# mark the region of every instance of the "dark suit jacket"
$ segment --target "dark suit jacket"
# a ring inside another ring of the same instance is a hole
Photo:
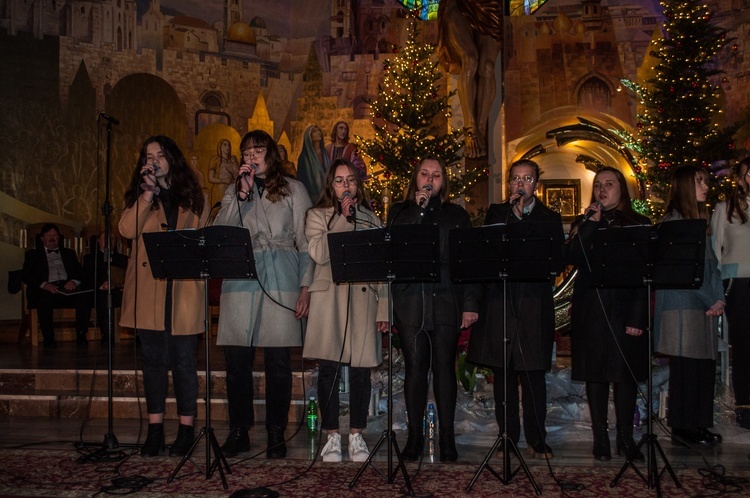
[[[90,253],[84,256],[84,270],[86,287],[98,290],[107,279],[107,265],[104,259],[104,252],[100,250],[97,245],[94,253]],[[123,268],[127,267],[128,260],[127,256],[114,251],[111,258],[111,267]]]
[[[507,300],[502,282],[485,285],[479,318],[472,328],[468,351],[468,359],[473,363],[491,367],[503,367],[507,361],[503,356],[503,323],[507,320],[506,336],[508,341],[507,354],[515,370],[550,370],[555,326],[553,294],[553,283],[549,281],[509,281],[507,285]],[[559,266],[553,270],[562,271],[562,247],[564,239],[561,216],[542,204],[537,198],[533,210],[521,220],[511,213],[512,207],[508,202],[490,205],[485,220],[485,225],[500,223],[513,224],[517,223],[550,222],[559,227],[552,245]]]
[[[48,281],[49,275],[49,268],[45,248],[26,251],[23,269],[23,280],[27,287],[27,298],[29,307],[36,307],[38,293],[41,291],[40,287],[43,282]],[[84,277],[83,268],[79,262],[75,251],[60,247],[60,254],[67,274],[68,280],[77,280],[83,283]]]

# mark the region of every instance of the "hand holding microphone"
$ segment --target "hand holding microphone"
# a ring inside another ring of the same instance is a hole
[[[160,193],[160,189],[157,184],[156,175],[159,171],[159,163],[155,161],[151,164],[145,164],[142,166],[140,174],[143,180],[141,184],[141,189],[145,192],[147,202],[151,202],[153,198],[153,195],[157,195]]]
[[[596,201],[590,205],[587,209],[585,215],[584,221],[587,221],[595,216],[597,218],[593,221],[599,221],[602,208],[601,201]]]
[[[341,200],[341,207],[342,211],[346,216],[347,221],[350,223],[354,223],[356,220],[356,215],[355,200],[352,196],[351,192],[347,190],[342,193]]]
[[[416,192],[415,197],[417,201],[419,207],[424,207],[431,195],[433,188],[431,184],[424,184],[422,189]]]
[[[511,196],[510,201],[511,206],[516,206],[521,200],[525,195],[525,191],[523,189],[519,189],[516,193]]]
[[[255,164],[247,164],[243,163],[240,168],[238,177],[236,183],[236,190],[238,194],[242,192],[248,195],[252,190],[254,183],[254,178],[257,167]]]

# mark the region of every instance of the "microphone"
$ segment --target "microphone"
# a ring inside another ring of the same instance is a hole
[[[432,185],[428,184],[425,184],[422,188],[422,190],[424,190],[428,192],[428,193],[432,191],[433,189]],[[427,198],[422,198],[419,203],[419,207],[424,207],[424,205],[427,200]]]
[[[525,191],[522,189],[521,189],[517,191],[518,197],[511,201],[511,206],[514,206],[519,203],[519,202],[525,195]]]
[[[587,221],[596,214],[597,211],[593,210],[589,210],[585,215],[584,221]],[[594,205],[595,204],[598,205],[601,211],[601,204],[599,201],[595,201]]]
[[[103,118],[107,121],[115,125],[119,125],[119,120],[114,117],[107,114],[103,112],[99,112],[97,115],[97,121],[99,118]]]
[[[152,165],[152,170],[147,170],[141,173],[141,176],[144,177],[150,174],[154,174],[155,175],[159,170],[160,169],[158,163],[154,162]]]
[[[240,179],[244,178],[250,174],[247,172],[242,172],[239,176],[238,178]],[[255,171],[257,171],[257,165],[255,164],[250,164],[250,167]]]
[[[356,211],[354,206],[353,205],[349,207],[349,212],[346,216],[347,221],[351,223],[354,223],[356,219]],[[342,200],[345,198],[350,198],[352,197],[351,193],[347,190],[342,193]]]

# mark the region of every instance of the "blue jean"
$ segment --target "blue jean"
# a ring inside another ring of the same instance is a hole
[[[319,405],[321,409],[322,417],[321,429],[326,430],[337,430],[339,426],[339,396],[338,383],[340,372],[338,362],[320,359],[319,363],[318,386]],[[350,371],[350,428],[357,429],[362,429],[366,428],[371,392],[370,368],[352,367]]]
[[[254,395],[253,372],[253,367],[255,356],[255,347],[237,346],[224,346],[226,362],[226,380],[228,404],[228,410],[231,428],[248,429],[253,426],[255,421],[253,406]],[[264,356],[266,383],[266,427],[276,426],[286,428],[288,421],[288,414],[291,402],[292,378],[290,355],[290,348],[282,347],[265,347]]]
[[[168,390],[168,371],[172,371],[173,386],[177,404],[177,413],[181,416],[197,416],[197,406],[198,384],[196,358],[197,335],[173,335],[164,331],[138,330],[143,358],[143,379],[147,410],[148,414],[161,414],[166,412],[166,406],[165,402]]]

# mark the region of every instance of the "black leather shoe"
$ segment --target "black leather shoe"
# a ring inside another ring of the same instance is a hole
[[[455,437],[453,431],[441,431],[439,435],[440,461],[443,462],[456,462],[458,457],[455,441]]]
[[[243,428],[235,428],[232,429],[225,442],[220,449],[226,458],[233,457],[240,453],[250,451],[250,442],[248,432],[248,430]]]
[[[82,349],[87,347],[88,345],[88,341],[85,333],[77,333],[76,336],[76,344],[78,348]]]
[[[416,433],[418,432],[409,431],[406,444],[401,453],[402,457],[406,460],[415,461],[422,455],[424,446],[424,440],[422,432]]]
[[[709,441],[712,443],[721,443],[723,439],[722,435],[716,433],[710,432],[708,429],[702,428],[697,430],[704,439]]]
[[[271,426],[267,428],[268,438],[268,446],[266,452],[268,458],[275,459],[285,458],[287,453],[284,435],[284,428],[279,426]]]
[[[164,431],[162,423],[153,423],[148,425],[148,431],[146,440],[142,446],[140,452],[143,457],[150,457],[157,456],[164,449]]]
[[[542,442],[538,442],[533,444],[528,444],[527,450],[530,455],[534,458],[541,459],[550,459],[554,457],[553,451],[550,446]]]
[[[195,438],[194,431],[194,427],[189,425],[179,424],[178,433],[175,441],[171,446],[169,453],[170,456],[182,456],[186,455],[192,446]]]
[[[713,439],[697,430],[691,429],[683,429],[671,428],[671,436],[672,442],[682,446],[701,445],[709,446],[714,443]]]

